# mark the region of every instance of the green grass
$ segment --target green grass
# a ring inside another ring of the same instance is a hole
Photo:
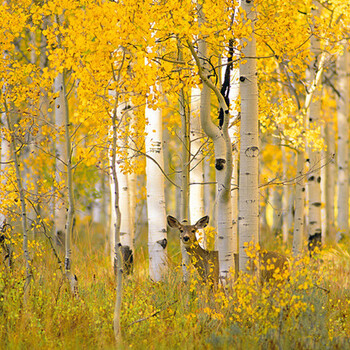
[[[242,276],[231,285],[213,292],[198,281],[194,271],[192,281],[186,285],[181,282],[181,271],[179,267],[179,247],[175,237],[171,237],[169,251],[171,259],[168,277],[161,283],[155,283],[149,280],[146,244],[137,244],[134,274],[130,277],[125,278],[121,324],[123,342],[118,345],[120,349],[324,349],[350,349],[350,256],[348,250],[340,248],[325,250],[318,259],[310,259],[306,256],[303,260],[291,263],[291,276],[282,281],[262,286],[251,276]],[[88,234],[75,236],[72,271],[78,276],[79,298],[72,297],[48,245],[43,240],[32,245],[31,253],[36,255],[33,264],[35,278],[31,285],[29,296],[25,303],[23,294],[24,274],[20,254],[20,241],[15,249],[18,255],[13,272],[0,265],[0,349],[116,349],[112,327],[115,295],[115,280],[111,269],[110,256],[106,255],[103,236],[87,228]]]

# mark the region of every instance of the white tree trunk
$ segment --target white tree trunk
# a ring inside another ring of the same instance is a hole
[[[250,242],[258,243],[259,231],[259,209],[258,176],[259,143],[258,122],[258,92],[257,83],[256,58],[256,43],[254,34],[250,37],[242,41],[245,46],[242,50],[243,57],[249,57],[244,64],[241,64],[240,70],[241,108],[241,129],[240,134],[241,138],[240,161],[239,190],[239,269],[244,272],[247,272],[247,263],[249,259],[245,250],[245,245]],[[252,26],[256,18],[256,13],[254,9],[254,1],[243,0],[241,6]]]
[[[240,71],[238,67],[232,67],[230,77],[230,89],[229,93],[230,107],[230,114],[233,124],[229,126],[229,133],[232,146],[232,168],[233,166],[231,181],[231,190],[232,212],[232,225],[233,249],[235,265],[235,272],[237,273],[239,268],[238,263],[238,192],[238,174],[239,154],[239,150],[238,146],[239,142],[239,129],[238,125],[235,121],[239,118],[239,111],[238,107],[240,91],[240,84],[239,79],[240,75]]]
[[[125,170],[126,160],[124,159],[125,153],[119,154],[116,157],[115,171],[118,182],[118,186],[119,200],[118,198],[120,217],[120,231],[119,236],[123,258],[124,268],[124,272],[128,274],[132,273],[133,266],[132,265],[134,253],[134,236],[135,202],[135,174],[126,173]],[[117,146],[121,149],[127,147],[128,143],[127,135],[128,129],[127,125],[130,125],[129,132],[133,123],[132,120],[133,114],[127,110],[131,107],[126,103],[120,103],[116,110],[118,126],[118,134]],[[116,210],[111,210],[111,223],[110,227],[111,231],[111,253],[112,263],[114,264],[115,229],[114,224],[116,221]],[[111,180],[111,204],[115,203],[115,185],[112,177]],[[134,152],[129,149],[127,153],[129,157]]]
[[[325,169],[325,179],[324,183],[326,218],[326,233],[331,241],[335,241],[335,190],[336,176],[335,153],[335,136],[334,123],[333,122],[325,124],[325,140],[327,147],[325,154],[325,160],[326,164]]]
[[[293,244],[293,253],[295,257],[301,253],[303,241],[304,221],[304,203],[305,193],[304,178],[303,174],[304,170],[304,163],[302,166],[301,161],[305,162],[304,150],[300,149],[298,152],[297,167],[297,171],[295,207],[295,218]],[[305,128],[307,114],[311,119],[319,115],[318,113],[319,105],[313,105],[313,98],[320,84],[326,57],[326,52],[320,52],[316,43],[312,44],[316,46],[315,53],[317,53],[317,59],[312,67],[316,67],[315,71],[312,71],[312,75],[310,81],[306,94],[303,115],[303,127]],[[309,186],[308,190],[312,192],[309,196],[310,205],[309,214],[309,221],[312,231],[309,232],[309,240],[315,242],[321,237],[321,216],[320,207],[321,200],[320,191],[311,189]],[[317,159],[317,155],[310,160],[310,163],[313,167],[313,171],[320,167],[320,163]],[[309,173],[309,183],[314,182],[320,186],[321,177],[316,173],[313,179],[310,178],[312,176]]]
[[[232,172],[232,147],[228,132],[228,124],[229,110],[223,97],[220,92],[212,82],[208,78],[209,73],[207,61],[203,58],[207,57],[207,46],[204,40],[200,40],[199,43],[198,57],[190,43],[189,45],[193,56],[199,69],[199,74],[203,82],[201,97],[201,121],[204,132],[213,140],[215,151],[215,162],[217,189],[217,221],[218,233],[216,245],[219,253],[220,278],[225,279],[234,265],[232,226],[231,180]],[[220,107],[223,111],[224,119],[222,129],[215,125],[208,114],[203,112],[207,110],[208,99],[212,89],[218,98]]]
[[[284,244],[287,244],[288,240],[289,233],[288,220],[288,215],[290,210],[289,205],[290,187],[286,185],[284,185],[282,191],[282,239]],[[286,155],[286,151],[285,147],[282,147],[282,154],[283,176],[282,175],[283,180],[287,180],[287,171],[288,167]]]
[[[348,45],[344,44],[344,51],[343,55],[339,56],[337,60],[338,89],[340,96],[337,100],[338,141],[338,151],[337,155],[338,169],[338,193],[337,210],[338,208],[337,224],[339,232],[337,234],[337,239],[339,239],[345,234],[349,233],[349,153],[349,71],[349,58]]]
[[[65,126],[65,97],[63,94],[63,74],[59,73],[55,79],[54,84],[54,92],[60,94],[55,100],[55,123],[58,136],[56,140],[56,164],[55,179],[58,186],[61,186],[55,190],[58,191],[55,203],[56,205],[54,213],[55,213],[54,221],[55,225],[55,235],[56,243],[62,247],[65,240],[65,230],[67,209],[66,208],[67,204],[64,200],[67,196],[65,182],[66,166],[68,159],[66,149],[65,140],[62,134]]]
[[[7,177],[5,173],[9,163],[10,159],[10,144],[7,138],[8,134],[7,136],[3,129],[0,133],[1,135],[1,162],[0,166],[1,176],[1,180],[2,186],[5,186],[7,182]],[[1,209],[2,209],[0,213],[0,228],[7,216],[5,210],[7,209],[2,204]],[[2,128],[6,129],[5,128],[5,125],[7,125],[7,114],[5,110],[3,110],[1,114],[1,122]],[[5,83],[2,90],[3,96],[4,100],[6,95]]]
[[[320,151],[309,148],[308,152],[309,164],[309,172],[307,178],[308,191],[307,192],[308,196],[309,212],[308,216],[309,220],[308,229],[308,238],[310,242],[315,241],[320,239],[322,234],[321,213],[321,170],[320,172],[321,164],[321,156]],[[310,106],[307,120],[308,120],[310,124],[319,124],[321,109],[321,95],[318,86],[315,90]],[[317,71],[317,64],[315,64],[320,57],[320,42],[312,36],[311,41],[312,51],[315,55],[316,59],[310,68],[311,76],[316,76],[313,67],[316,67]]]
[[[294,223],[293,244],[293,255],[296,256],[300,254],[302,250],[303,243],[304,229],[304,205],[305,197],[304,174],[304,166],[305,162],[304,151],[302,150],[297,153],[297,163],[296,180],[295,187],[296,185],[295,196],[295,219]]]
[[[147,159],[146,157],[147,194],[148,228],[149,269],[150,277],[153,281],[160,281],[167,269],[167,251],[166,247],[167,241],[167,230],[165,202],[164,187],[164,178],[158,166],[164,168],[162,131],[162,111],[158,108],[155,110],[147,106],[145,112],[145,117],[148,122],[146,125],[146,138],[145,143]]]
[[[190,222],[194,223],[204,216],[210,212],[205,212],[204,193],[204,162],[203,155],[201,151],[202,141],[202,132],[200,120],[200,116],[201,90],[198,88],[192,88],[191,93],[191,107],[190,124],[191,128],[190,132],[191,140],[191,152],[192,156],[190,176]],[[204,235],[204,230],[200,230],[200,237],[197,238],[202,248],[206,249],[206,238]]]
[[[282,196],[281,189],[277,186],[272,188],[272,194],[271,203],[273,211],[273,218],[272,227],[271,229],[274,236],[276,236],[281,233],[282,227]]]

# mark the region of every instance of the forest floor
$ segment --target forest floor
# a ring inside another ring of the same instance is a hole
[[[311,258],[307,255],[297,260],[290,259],[290,274],[277,277],[273,282],[262,285],[253,276],[241,276],[227,285],[214,290],[199,281],[194,270],[190,283],[182,283],[177,237],[169,235],[169,269],[163,282],[155,283],[149,280],[148,273],[147,246],[139,236],[135,257],[134,273],[124,278],[124,287],[121,325],[122,331],[122,342],[116,346],[113,331],[113,314],[115,298],[115,280],[111,266],[111,258],[105,246],[105,238],[94,229],[88,226],[84,233],[74,237],[72,272],[78,276],[79,295],[72,296],[47,241],[41,239],[31,242],[32,263],[34,276],[28,293],[23,294],[24,276],[20,251],[21,241],[19,237],[15,247],[14,266],[11,272],[3,263],[0,269],[0,349],[151,349],[350,349],[350,255],[348,247],[341,246],[325,248],[317,257]]]

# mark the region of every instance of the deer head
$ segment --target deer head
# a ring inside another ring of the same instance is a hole
[[[192,263],[198,272],[200,276],[204,281],[209,281],[215,288],[218,284],[219,276],[219,272],[218,251],[208,251],[202,248],[197,242],[196,233],[198,229],[201,229],[207,226],[209,221],[209,216],[205,216],[199,220],[193,225],[189,225],[185,222],[181,223],[175,218],[169,215],[167,218],[168,225],[179,230],[180,232],[180,239],[189,255]]]
[[[200,229],[201,229],[207,226],[209,222],[209,216],[205,216],[200,219],[193,225],[189,225],[185,223],[181,223],[174,217],[169,215],[167,218],[168,225],[173,228],[177,228],[180,232],[180,239],[183,243],[185,247],[186,248],[190,248],[193,244],[197,242],[197,239],[195,234],[199,228]]]

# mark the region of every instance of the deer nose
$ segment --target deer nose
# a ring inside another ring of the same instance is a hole
[[[184,236],[183,239],[184,242],[188,242],[189,241],[189,237],[188,236]]]

